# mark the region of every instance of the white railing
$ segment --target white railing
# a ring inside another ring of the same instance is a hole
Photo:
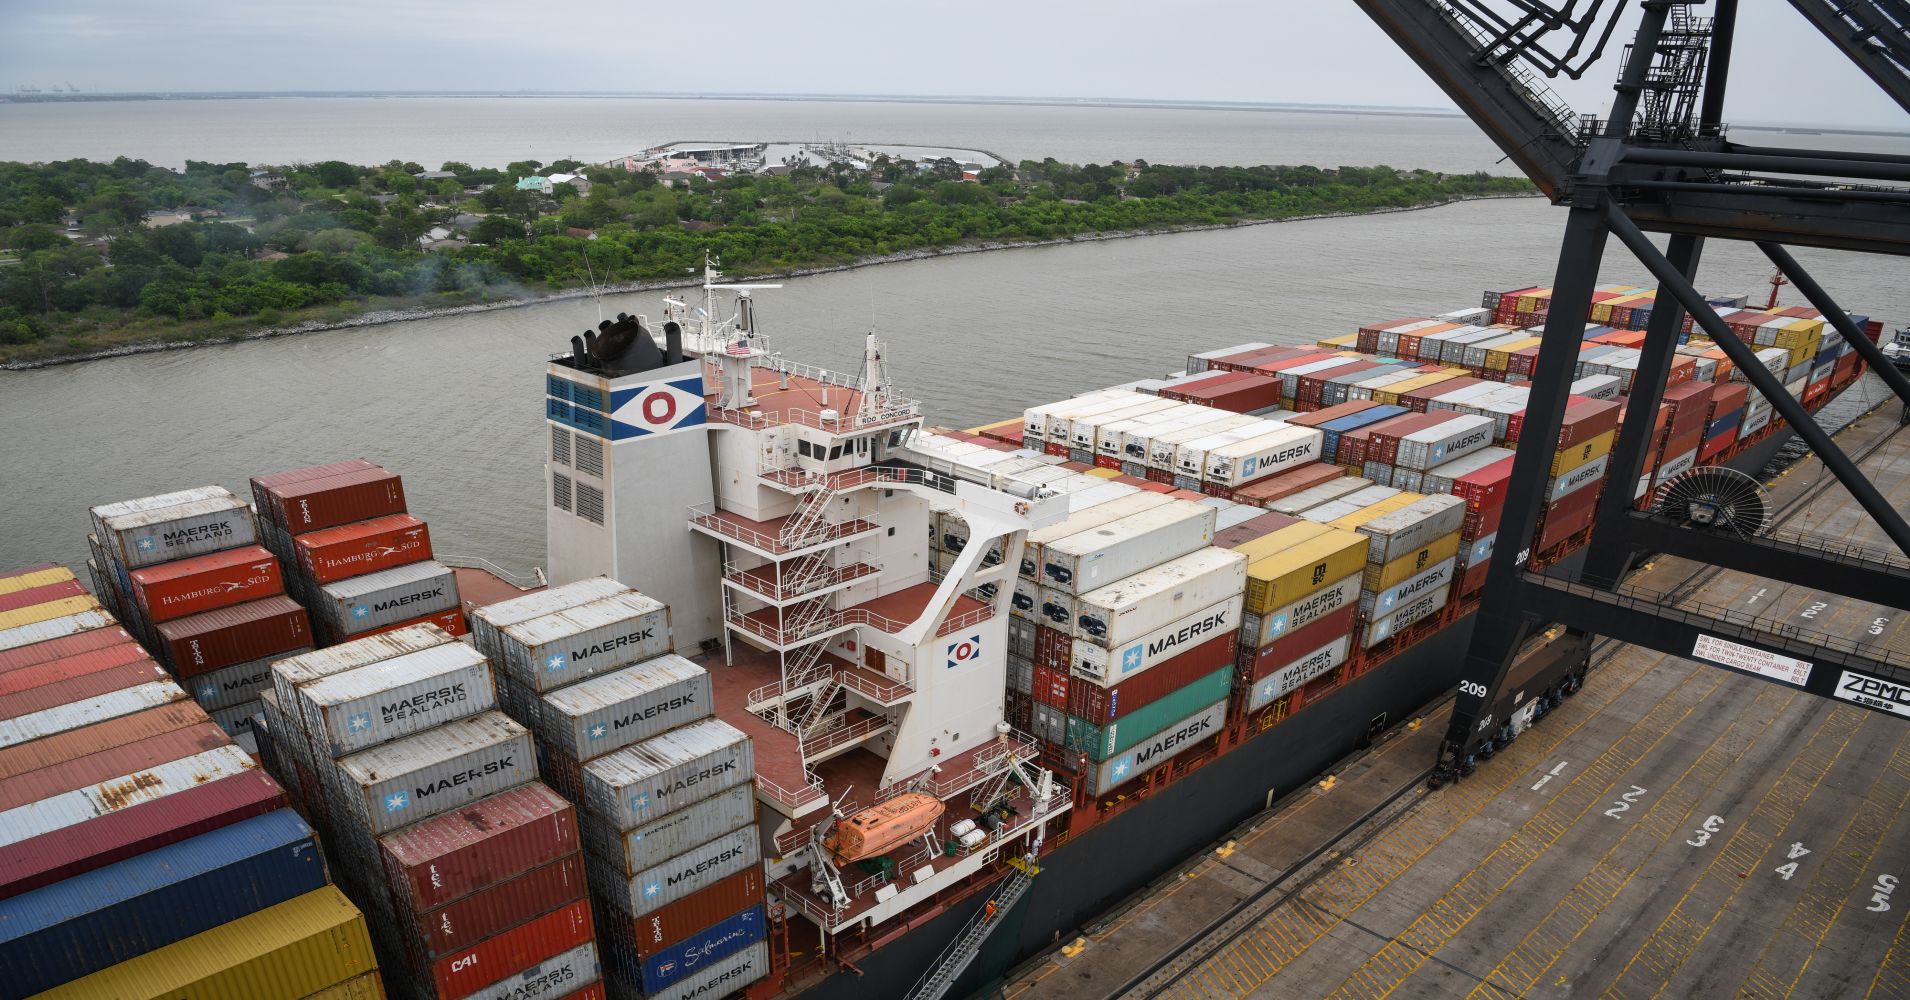
[[[793,808],[798,808],[818,798],[826,798],[826,791],[822,780],[812,772],[805,770],[803,774],[804,785],[796,789],[791,789],[773,780],[759,771],[754,777],[760,789],[769,795],[769,797]]]
[[[838,673],[837,678],[844,686],[880,703],[887,703],[912,692],[912,687],[901,682],[889,680],[879,680],[846,670]]]
[[[868,718],[823,732],[811,738],[804,738],[800,749],[806,762],[812,754],[819,754],[850,743],[856,742],[882,730],[894,726],[892,720],[883,715],[873,715]]]

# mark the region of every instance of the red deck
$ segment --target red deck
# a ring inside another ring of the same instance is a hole
[[[935,584],[924,582],[868,601],[845,610],[845,619],[877,628],[887,633],[897,633],[920,617],[939,587]],[[953,622],[986,612],[990,606],[963,594],[958,596],[947,620]]]
[[[794,735],[771,724],[748,710],[747,698],[755,689],[781,680],[776,655],[738,646],[733,660],[726,665],[719,654],[694,658],[710,673],[716,716],[752,738],[756,773],[764,789],[793,807],[803,804],[808,798],[800,750]]]
[[[691,520],[725,536],[754,546],[761,550],[779,555],[801,548],[807,549],[857,533],[877,530],[880,526],[872,522],[860,519],[831,523],[827,530],[796,547],[787,546],[781,540],[782,528],[791,515],[786,515],[759,521],[719,508],[710,513],[698,515]]]
[[[524,588],[508,582],[489,570],[473,567],[453,566],[461,601],[469,608],[480,608],[546,589],[542,587]]]
[[[857,562],[833,569],[828,575],[817,580],[814,585],[788,594],[783,594],[782,585],[784,563],[769,563],[754,568],[739,570],[729,574],[729,578],[757,594],[778,600],[789,599],[830,586],[877,573],[879,568],[866,563]]]
[[[855,414],[860,404],[861,393],[841,386],[825,386],[816,380],[793,374],[786,376],[787,389],[781,387],[786,377],[766,368],[753,368],[751,389],[755,402],[753,408],[771,421],[816,424],[823,410],[832,410],[845,416]],[[713,392],[708,398],[712,406],[717,399]]]

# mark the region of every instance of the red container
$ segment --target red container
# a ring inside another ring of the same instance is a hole
[[[1279,379],[1255,373],[1231,373],[1225,377],[1232,381],[1179,386],[1177,394],[1171,397],[1164,391],[1163,396],[1202,404],[1236,413],[1244,413],[1281,404],[1282,385]]]
[[[591,940],[593,935],[589,900],[578,900],[555,911],[521,924],[515,928],[433,962],[428,968],[428,977],[442,997],[463,997],[483,987]]]
[[[284,593],[284,586],[277,558],[260,546],[248,546],[134,570],[130,574],[134,599],[150,621],[158,623]]]
[[[1068,445],[1064,443],[1054,442],[1046,442],[1043,447],[1044,454],[1051,456],[1066,457],[1069,453]]]
[[[1217,531],[1210,544],[1216,548],[1230,549],[1298,522],[1301,519],[1274,512],[1268,512],[1234,526]]]
[[[218,725],[208,721],[129,742],[0,781],[0,810],[12,809],[81,788],[144,771],[161,764],[229,745],[233,742]],[[105,720],[88,729],[125,723],[124,719]]]
[[[1736,428],[1734,427],[1704,442],[1700,449],[1699,462],[1709,461],[1730,448],[1737,440]]]
[[[1118,470],[1121,464],[1121,460],[1118,456],[1106,455],[1097,455],[1094,464],[1096,468],[1103,469]]]
[[[1500,528],[1505,506],[1501,503],[1481,512],[1468,511],[1462,523],[1461,536],[1463,541],[1471,541],[1494,533]]]
[[[1146,471],[1146,477],[1149,482],[1158,486],[1168,486],[1170,491],[1173,478],[1173,471],[1150,466]]]
[[[209,717],[195,702],[181,701],[145,710],[77,729],[65,731],[26,743],[0,749],[0,782],[153,736],[209,723]]]
[[[1540,349],[1537,345],[1514,352],[1508,356],[1507,373],[1515,375],[1521,375],[1529,377],[1534,373]]]
[[[77,580],[68,580],[52,584],[12,592],[0,595],[0,612],[16,610],[70,597],[86,595],[87,591]]]
[[[1070,669],[1072,653],[1072,635],[1047,626],[1036,626],[1036,649],[1034,661],[1038,666],[1044,665],[1065,672]],[[1066,705],[1064,699],[1060,705]]]
[[[1233,498],[1238,502],[1255,506],[1264,506],[1282,498],[1340,477],[1345,474],[1337,466],[1326,462],[1312,462],[1250,483],[1235,490]]]
[[[1252,663],[1249,680],[1259,680],[1315,650],[1352,631],[1359,612],[1358,603],[1355,599],[1343,607],[1267,645],[1252,651]]]
[[[432,555],[429,533],[425,523],[411,516],[399,514],[340,526],[296,536],[293,540],[301,570],[315,582],[327,583],[430,559]]]
[[[285,796],[277,784],[260,770],[226,777],[16,843],[0,853],[0,899],[4,899],[286,806]]]
[[[1371,360],[1352,360],[1351,363],[1304,376],[1298,380],[1296,391],[1296,402],[1312,410],[1317,410],[1323,400],[1325,387],[1329,380],[1341,379],[1384,366],[1382,362]]]
[[[1668,424],[1671,433],[1676,436],[1694,429],[1702,430],[1706,422],[1713,393],[1713,383],[1689,381],[1682,384],[1669,387],[1664,393],[1664,402],[1671,413]]]
[[[1547,508],[1542,515],[1536,537],[1538,542],[1531,548],[1534,554],[1547,551],[1579,531],[1589,527],[1595,517],[1597,506],[1596,500],[1600,490],[1591,486],[1574,491]]]
[[[273,654],[312,645],[312,633],[306,610],[282,594],[157,625],[163,654],[179,677],[189,677],[231,665],[261,659]]]
[[[1469,567],[1461,572],[1453,587],[1453,592],[1462,597],[1469,596],[1483,587],[1490,560]]]
[[[1427,412],[1428,405],[1434,398],[1469,387],[1484,384],[1489,381],[1470,376],[1460,376],[1428,386],[1416,389],[1399,397],[1399,404],[1418,412]]]
[[[751,867],[639,918],[630,918],[613,910],[602,921],[605,932],[602,948],[631,951],[640,959],[647,959],[707,928],[765,899],[761,866]]]
[[[384,864],[395,900],[414,911],[427,911],[579,850],[575,807],[545,785],[535,782],[482,799],[461,809],[406,827],[380,838]]]
[[[1070,675],[1066,664],[1057,667],[1037,662],[1033,670],[1033,688],[1032,695],[1035,701],[1058,708],[1066,709],[1069,701]]]
[[[1370,400],[1353,400],[1287,418],[1285,422],[1296,425],[1310,427],[1317,427],[1341,417],[1357,414],[1378,405]]]
[[[1587,397],[1569,396],[1564,412],[1557,450],[1562,450],[1596,437],[1617,426],[1621,411],[1620,403],[1610,400],[1597,400]],[[1519,439],[1518,431],[1522,428],[1524,412],[1513,416],[1508,429],[1508,443],[1516,443]]]
[[[1058,467],[1071,472],[1084,473],[1092,470],[1094,466],[1086,463],[1071,461],[1059,463]]]
[[[0,651],[0,672],[63,658],[121,643],[136,641],[124,628],[115,625],[90,630],[42,642]]]
[[[1701,447],[1703,430],[1701,426],[1696,429],[1682,434],[1666,441],[1654,464],[1654,469],[1661,468],[1663,464]]]
[[[0,697],[0,719],[12,719],[142,684],[167,679],[168,675],[160,665],[149,658],[136,660],[56,681]]]
[[[353,641],[415,625],[428,623],[437,625],[453,636],[463,636],[469,632],[468,623],[462,609],[458,608],[426,615],[385,626],[356,633],[349,637]]]
[[[1466,501],[1468,513],[1479,513],[1502,508],[1514,459],[1510,456],[1472,472],[1453,481],[1452,494]]]
[[[117,645],[0,674],[0,696],[12,695],[46,685],[76,678],[126,664],[151,660],[144,648],[135,643],[122,643]]]
[[[1707,409],[1707,422],[1713,420],[1720,414],[1728,414],[1733,411],[1742,408],[1746,400],[1750,387],[1745,383],[1713,383],[1714,389],[1710,403]]]
[[[1198,491],[1181,489],[1177,489],[1172,491],[1168,494],[1171,498],[1198,501],[1204,499],[1204,495]]]
[[[290,487],[299,483],[355,472],[381,469],[377,464],[361,458],[290,470],[254,477],[250,481],[255,506],[261,516],[271,520],[271,513],[275,505],[273,501],[273,490]]]
[[[1161,389],[1158,395],[1162,398],[1180,401],[1206,402],[1212,392],[1253,379],[1266,377],[1251,372],[1215,370]]]
[[[1073,680],[1065,705],[1067,712],[1099,726],[1104,726],[1234,662],[1238,649],[1239,632],[1232,631],[1208,640],[1113,686],[1105,687],[1077,678]]]
[[[400,916],[408,924],[406,946],[421,964],[470,947],[526,921],[527,917],[549,913],[564,905],[584,898],[587,894],[583,854],[579,851],[425,913],[405,913]]]

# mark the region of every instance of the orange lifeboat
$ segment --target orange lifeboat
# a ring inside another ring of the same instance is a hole
[[[944,811],[944,804],[931,795],[919,792],[909,792],[862,810],[843,820],[824,839],[824,846],[832,852],[840,865],[881,855],[919,836],[932,827]]]

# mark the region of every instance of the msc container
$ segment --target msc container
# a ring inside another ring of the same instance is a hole
[[[668,606],[632,590],[626,592],[505,627],[499,632],[506,672],[536,692],[547,692],[590,676],[673,651]]]
[[[322,584],[430,559],[432,552],[428,528],[424,522],[408,515],[391,515],[307,533],[293,537],[293,546],[299,566],[312,581]]]
[[[1290,604],[1266,614],[1244,614],[1241,635],[1244,642],[1257,649],[1292,635],[1341,609],[1355,606],[1360,599],[1362,575],[1357,572],[1298,598]]]
[[[534,965],[591,941],[594,935],[588,900],[578,900],[468,948],[447,955],[430,964],[427,977],[440,997],[467,997],[484,986],[521,972]]]
[[[253,493],[261,516],[296,535],[331,527],[406,512],[406,502],[401,477],[377,466],[261,489],[255,480]]]
[[[589,940],[553,957],[541,961],[470,993],[464,1000],[604,1000],[606,995],[602,983],[590,981],[600,975],[600,954],[595,940]]]
[[[1165,727],[1191,710],[1216,698],[1224,698],[1231,685],[1234,665],[1230,664],[1169,693],[1103,726],[1096,726],[1082,719],[1070,717],[1067,728],[1067,746],[1086,752],[1091,759],[1101,761],[1118,754]]]
[[[191,678],[187,684],[192,690],[195,700],[209,712],[227,709],[245,702],[256,700],[260,692],[269,688],[272,682],[273,665],[280,655],[298,655],[310,651],[309,646],[301,649],[217,669]]]
[[[317,680],[374,663],[452,642],[452,636],[442,629],[427,625],[419,625],[371,637],[361,638],[332,647],[277,660],[274,664],[274,688],[282,705],[289,711],[298,701],[297,688]]]
[[[607,577],[594,577],[547,589],[476,609],[470,615],[474,640],[480,649],[500,663],[504,656],[497,636],[503,628],[582,604],[630,591],[629,587]]]
[[[97,627],[14,647],[0,647],[0,673],[81,654],[107,647],[136,641],[130,633],[119,627]]]
[[[112,719],[98,720],[94,724],[58,733],[45,738],[0,750],[0,781],[7,781],[142,741],[184,729],[197,729],[210,724],[206,714],[190,701],[180,701]]]
[[[351,810],[359,814],[357,821],[375,835],[426,819],[536,778],[536,766],[529,732],[499,712],[490,711],[468,719],[462,719],[339,759],[338,773]]]
[[[592,866],[590,874],[593,888],[606,903],[628,916],[642,917],[667,904],[684,898],[748,868],[755,867],[760,860],[758,832],[752,825],[733,830],[628,878],[605,865]]]
[[[539,738],[582,762],[713,714],[711,680],[705,669],[672,652],[629,667],[583,680],[545,695],[535,710]]]
[[[134,804],[54,831],[12,843],[0,855],[0,900],[44,886],[285,806],[283,791],[267,776],[255,768],[205,782],[193,782],[171,794]]]
[[[157,625],[162,657],[180,677],[187,677],[313,645],[310,623],[305,608],[282,594],[170,621]]]
[[[1164,660],[1174,657],[1218,634],[1237,631],[1241,618],[1242,596],[1237,592],[1210,605],[1197,609],[1124,643],[1111,645],[1088,641],[1070,642],[1064,655],[1065,668],[1092,683],[1110,685],[1145,672]]]
[[[108,627],[117,624],[111,614],[102,609],[94,609],[0,631],[0,653]]]
[[[144,710],[188,699],[189,695],[171,680],[156,680],[11,719],[0,719],[0,748],[7,748]]]
[[[625,831],[663,814],[752,779],[754,758],[749,736],[717,719],[705,719],[624,749],[583,765],[584,799],[587,811]]]
[[[542,783],[533,782],[481,799],[467,806],[391,833],[379,839],[387,879],[397,903],[415,912],[425,912],[577,851],[580,843],[576,812],[573,806]]]
[[[1317,429],[1287,425],[1258,436],[1210,450],[1206,455],[1202,475],[1205,481],[1233,488],[1275,475],[1323,458],[1323,433]]]
[[[1141,741],[1125,752],[1104,761],[1087,777],[1089,794],[1102,795],[1182,753],[1203,744],[1220,733],[1225,721],[1226,701],[1222,699],[1197,711]]]
[[[1245,609],[1263,615],[1356,572],[1364,566],[1370,541],[1365,535],[1336,529],[1328,529],[1249,565]]]
[[[1104,726],[1191,684],[1216,670],[1232,666],[1238,651],[1238,634],[1230,631],[1208,637],[1200,644],[1166,657],[1152,669],[1105,684],[1093,682],[1068,684],[1064,703],[1069,714],[1092,726]]]
[[[157,623],[283,593],[284,585],[277,558],[257,544],[130,571],[132,596],[149,621]]]
[[[6,993],[12,997],[35,994],[323,887],[327,873],[312,830],[291,810],[277,810],[0,902],[0,964],[7,970]]]
[[[590,823],[584,831],[584,839],[594,857],[593,864],[608,864],[627,877],[660,864],[673,857],[743,826],[753,824],[755,817],[754,785],[745,783],[671,812],[653,821],[625,831],[618,831],[603,823]]]
[[[295,689],[296,707],[287,707],[300,717],[315,755],[334,758],[487,711],[496,704],[490,664],[482,654],[461,643],[448,643],[320,679]]]
[[[355,577],[323,586],[316,596],[314,613],[341,638],[395,623],[460,607],[460,596],[454,570],[434,561],[425,561]]]
[[[1213,535],[1216,513],[1213,509],[1192,501],[1172,501],[1166,505],[1042,546],[1042,584],[1073,594],[1093,590],[1207,545]]]
[[[1346,662],[1351,646],[1351,635],[1340,635],[1324,645],[1302,656],[1285,666],[1274,669],[1253,684],[1247,703],[1247,711],[1252,712],[1265,707],[1278,698],[1325,674]]]
[[[1447,495],[1421,496],[1396,510],[1374,517],[1354,529],[1372,539],[1368,552],[1368,562],[1386,562],[1428,545],[1435,540],[1460,529],[1466,510],[1465,500]]]
[[[229,494],[175,505],[102,517],[99,539],[115,560],[128,570],[232,548],[254,545],[257,537],[249,505]]]
[[[707,963],[741,951],[763,940],[766,932],[764,907],[756,904],[697,932],[678,944],[665,949],[641,963],[643,989],[646,993],[655,994],[691,975]]]
[[[1372,621],[1366,626],[1362,639],[1362,648],[1370,648],[1392,637],[1410,625],[1435,614],[1445,606],[1450,586],[1442,586],[1437,589],[1400,606],[1389,616]]]
[[[464,951],[535,916],[549,913],[586,896],[587,890],[582,852],[574,852],[563,857],[426,912],[401,911],[407,951],[423,965],[454,952]]]
[[[1075,603],[1074,636],[1109,648],[1120,647],[1194,611],[1238,595],[1245,584],[1246,558],[1233,551],[1206,547],[1081,595]]]

